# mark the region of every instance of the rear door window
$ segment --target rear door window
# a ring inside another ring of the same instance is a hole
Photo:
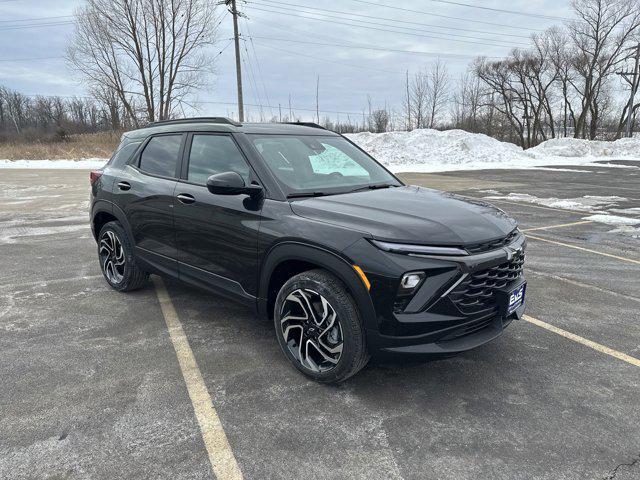
[[[177,165],[179,161],[179,157],[182,138],[181,134],[175,135],[165,135],[154,137],[148,142],[141,155],[139,168],[144,172],[149,174],[167,177],[175,177]]]

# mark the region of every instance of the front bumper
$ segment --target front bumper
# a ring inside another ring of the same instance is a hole
[[[498,300],[499,292],[514,289],[524,282],[522,267],[524,260],[525,237],[520,235],[508,246],[488,252],[465,256],[450,257],[436,256],[411,256],[394,253],[383,252],[370,245],[375,251],[369,251],[365,244],[355,245],[364,260],[371,259],[363,268],[372,283],[370,294],[376,314],[375,322],[365,322],[368,347],[373,356],[415,356],[434,357],[449,356],[475,348],[497,338],[512,321],[521,318],[526,307],[522,305],[509,315],[505,315]],[[410,299],[399,302],[397,295],[398,279],[408,271],[425,271],[428,277]],[[482,297],[482,301],[476,301],[475,297]]]
[[[411,336],[392,336],[380,334],[378,330],[367,330],[367,337],[369,349],[377,356],[400,357],[413,357],[422,356],[427,358],[446,357],[467,351],[480,346],[500,336],[504,330],[513,320],[520,319],[524,312],[525,306],[523,305],[507,317],[496,315],[472,319],[464,319],[452,320],[449,325],[443,328],[438,328],[426,334]]]

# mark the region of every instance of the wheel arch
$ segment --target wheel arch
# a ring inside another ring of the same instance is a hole
[[[261,315],[271,318],[277,294],[283,284],[294,275],[309,270],[317,268],[327,270],[343,282],[356,303],[365,328],[371,328],[376,325],[375,312],[370,296],[359,277],[348,260],[332,251],[318,246],[306,244],[301,242],[288,241],[279,244],[271,249],[266,256],[261,269],[258,296],[258,310]]]
[[[131,228],[124,212],[118,207],[110,202],[102,200],[96,202],[93,208],[91,218],[91,225],[94,238],[97,240],[100,231],[103,226],[110,221],[119,221],[120,223],[126,231],[132,243],[134,239]]]

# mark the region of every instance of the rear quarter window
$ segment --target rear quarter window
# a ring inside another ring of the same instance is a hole
[[[122,168],[132,156],[137,149],[141,142],[132,142],[130,143],[122,144],[116,151],[113,155],[108,163],[108,167]]]

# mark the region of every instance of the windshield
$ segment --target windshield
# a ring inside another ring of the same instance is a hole
[[[378,188],[401,185],[399,181],[374,160],[342,137],[332,136],[278,135],[250,135],[253,143],[269,168],[277,178],[290,198],[301,194],[325,195],[350,192],[359,189]]]

